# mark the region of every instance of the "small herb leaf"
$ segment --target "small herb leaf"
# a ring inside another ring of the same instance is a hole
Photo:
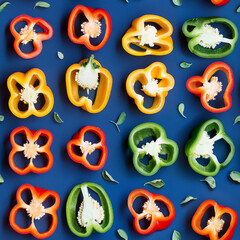
[[[234,125],[239,122],[240,122],[240,115],[236,117],[234,121],[234,124],[232,125]]]
[[[178,110],[181,115],[183,118],[188,118],[184,115],[184,111],[185,107],[183,103],[180,103],[178,106]]]
[[[63,121],[58,114],[59,113],[54,112],[54,120],[58,123],[63,123]]]
[[[9,2],[5,2],[1,4],[0,7],[0,12],[2,12],[7,5],[11,3]]]
[[[182,4],[182,0],[172,0],[173,4],[177,6],[181,6]]]
[[[119,133],[120,131],[119,126],[117,125],[118,124],[113,121],[109,121],[109,122],[114,124],[116,127],[118,131]]]
[[[240,173],[236,171],[232,171],[230,174],[231,179],[236,182],[240,183]]]
[[[240,13],[240,6],[238,6],[236,10],[237,13]]]
[[[198,199],[191,196],[187,196],[180,204],[182,205],[187,203],[193,200],[194,200]]]
[[[216,188],[216,182],[214,178],[210,176],[208,177],[207,177],[204,179],[199,181],[204,181],[208,183],[209,187],[212,189]]]
[[[0,175],[0,183],[4,183],[4,180],[1,174]]]
[[[102,176],[105,180],[115,183],[120,183],[114,179],[113,178],[108,172],[104,170],[103,172],[102,170]]]
[[[35,9],[36,7],[49,8],[50,6],[50,4],[46,2],[42,1],[40,1],[36,3],[34,7]]]
[[[180,67],[184,69],[189,68],[192,64],[193,63],[181,62],[180,65]]]
[[[64,60],[64,56],[62,52],[58,51],[57,54],[58,58],[62,60],[63,58]]]
[[[172,240],[181,240],[181,238],[182,240],[181,235],[178,231],[174,230],[172,236]]]
[[[126,113],[124,112],[122,112],[119,117],[116,123],[118,125],[120,125],[125,121],[126,117]]]
[[[118,229],[117,232],[120,237],[125,240],[128,240],[128,236],[126,232],[122,229]]]
[[[2,115],[0,115],[0,122],[4,121],[4,116]]]
[[[156,188],[162,188],[165,184],[163,180],[161,179],[156,179],[145,183],[144,186],[146,185],[150,185]]]

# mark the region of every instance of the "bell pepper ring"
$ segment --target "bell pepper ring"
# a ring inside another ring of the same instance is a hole
[[[194,171],[202,175],[207,176],[215,176],[219,171],[227,166],[231,161],[235,153],[235,147],[233,142],[229,136],[225,132],[224,128],[222,124],[219,120],[215,119],[211,119],[206,121],[201,124],[192,132],[192,136],[186,144],[185,149],[185,153],[188,159],[189,164]],[[230,149],[228,154],[224,161],[220,164],[217,158],[213,151],[215,142],[222,139],[226,142]],[[211,159],[206,167],[196,160],[201,157],[207,159]],[[216,131],[216,133],[212,138],[208,133],[212,131]]]
[[[236,25],[231,21],[225,18],[217,17],[204,17],[202,18],[198,18],[187,20],[183,25],[182,30],[188,41],[188,47],[191,52],[196,55],[200,57],[207,58],[219,58],[224,57],[228,55],[233,51],[238,38],[238,31]],[[223,36],[220,32],[218,28],[215,28],[210,25],[213,23],[221,24],[228,27],[232,34],[231,38],[227,38]],[[222,43],[223,42],[224,46],[216,47]]]
[[[148,191],[144,189],[137,189],[133,191],[129,194],[128,201],[128,207],[131,213],[134,218],[133,223],[134,228],[136,232],[143,235],[150,234],[158,230],[162,230],[165,229],[170,226],[175,217],[175,211],[174,207],[172,203],[169,199],[162,195],[151,193]],[[147,200],[143,205],[143,211],[140,213],[136,213],[133,207],[134,201],[139,197],[143,197],[147,199]],[[157,205],[155,201],[160,201],[167,207],[169,214],[168,216],[164,216],[164,215],[161,211],[161,210]],[[140,224],[140,220],[144,219],[145,217],[149,222],[150,220],[150,225],[146,228],[142,228]]]
[[[155,55],[160,56],[169,54],[173,49],[173,42],[171,37],[172,31],[173,33],[173,28],[170,22],[164,18],[160,16],[154,15],[145,15],[138,18],[133,21],[130,29],[128,29],[122,39],[122,45],[125,51],[132,55],[139,56],[151,55]],[[138,50],[132,46],[133,45],[141,49]],[[159,29],[154,25],[156,24],[161,28]],[[153,24],[150,23],[155,23]]]
[[[98,61],[94,60],[94,55],[91,55],[88,59],[84,59],[78,64],[74,64],[69,67],[66,73],[66,85],[67,93],[68,97],[72,104],[85,110],[91,113],[96,113],[100,112],[104,109],[108,102],[110,96],[112,85],[112,77],[108,70],[102,67]],[[88,94],[90,90],[96,90],[96,96],[94,102],[86,96],[79,96],[79,88],[85,90],[86,88]]]
[[[13,130],[10,135],[10,140],[12,147],[12,149],[10,153],[8,158],[11,169],[17,173],[17,174],[24,175],[30,172],[39,173],[37,174],[44,173],[50,170],[53,164],[53,156],[49,148],[51,146],[53,138],[52,134],[48,130],[42,129],[41,129],[37,131],[30,130],[26,127],[22,126],[24,127],[19,127]],[[29,162],[29,163],[25,168],[21,168],[16,165],[14,159],[15,155],[20,152],[22,152],[24,156]],[[47,157],[47,162],[46,166],[42,167],[37,167],[35,166],[33,161],[39,154],[43,154]],[[15,138],[18,134],[24,134],[27,140],[27,142],[22,145],[22,146],[16,143]],[[37,141],[40,137],[44,137],[47,138],[47,142],[44,145],[40,146]]]
[[[38,117],[42,117],[48,114],[53,108],[54,100],[53,94],[51,90],[47,85],[45,75],[40,69],[34,68],[25,73],[17,72],[10,75],[7,81],[7,86],[9,90],[10,94],[10,98],[8,103],[10,111],[18,118],[26,118],[30,116],[30,115],[34,115]],[[39,97],[41,93],[44,98],[44,105],[39,109],[35,108],[35,104],[37,104]],[[27,109],[21,110],[18,105],[22,102]],[[19,90],[18,86],[21,86],[22,90]]]
[[[58,194],[54,191],[38,188],[40,187],[34,187],[29,184],[25,184],[20,186],[16,193],[16,197],[17,203],[10,212],[9,219],[10,224],[13,229],[20,234],[32,234],[35,238],[42,239],[46,238],[52,235],[56,229],[58,221],[57,215],[57,211],[60,205],[60,198]],[[49,229],[44,232],[39,233],[34,222],[41,219],[46,214],[51,215],[52,219],[51,225],[50,225]],[[23,209],[26,210],[28,215],[31,220],[31,224],[27,228],[23,228],[16,223],[15,219],[18,212]],[[21,196],[25,191],[30,191],[32,196],[32,200],[29,205],[23,200]],[[45,208],[43,203],[49,198],[53,198],[55,201],[53,205],[49,207]]]
[[[47,40],[51,38],[53,34],[53,30],[51,26],[44,20],[41,18],[33,18],[27,15],[21,15],[13,19],[10,25],[10,30],[12,34],[15,39],[14,41],[14,45],[13,45],[16,52],[19,56],[26,59],[30,59],[35,57],[39,55],[41,53],[42,49],[42,41]],[[31,42],[32,40],[33,48],[34,48],[32,52],[28,53],[24,53],[20,48],[21,44],[25,45]],[[26,22],[26,25],[18,32],[16,31],[15,26],[20,22]],[[43,32],[37,33],[34,29],[35,26],[38,26],[43,29]]]
[[[160,62],[156,62],[144,69],[139,69],[132,72],[128,77],[126,83],[126,89],[129,96],[134,99],[135,103],[140,111],[146,114],[153,114],[159,112],[163,107],[165,102],[165,98],[170,90],[174,87],[175,82],[173,76],[167,73],[166,66]],[[142,87],[141,91],[143,91],[146,95],[154,98],[152,106],[148,108],[144,106],[144,97],[140,94],[136,93],[134,87],[137,82],[141,83]]]
[[[82,44],[86,46],[89,50],[95,51],[101,49],[107,42],[111,34],[112,28],[112,23],[111,18],[109,14],[106,10],[100,8],[98,9],[94,9],[90,7],[86,7],[82,5],[77,5],[73,10],[70,15],[68,23],[68,35],[71,41],[77,44]],[[76,20],[77,18],[82,12],[88,21],[82,23],[81,26],[81,30],[82,34],[81,36],[77,36],[75,26]],[[102,32],[101,27],[102,25],[100,20],[104,19],[106,24],[106,27],[105,34],[101,42],[97,45],[93,45],[90,40],[92,38],[96,38],[100,36]]]
[[[104,233],[108,231],[111,227],[113,223],[113,211],[111,202],[107,194],[103,188],[97,184],[89,182],[83,183],[75,186],[72,190],[68,197],[66,205],[66,216],[68,225],[73,234],[79,237],[87,237],[94,232]],[[97,194],[100,200],[100,203],[91,196],[88,189],[92,191]],[[79,196],[82,193],[83,198],[79,208],[78,213],[76,208]]]
[[[232,101],[231,94],[234,84],[234,79],[233,74],[231,69],[226,63],[220,62],[215,62],[208,66],[203,75],[204,76],[196,76],[192,77],[188,80],[186,85],[188,90],[197,96],[200,97],[201,102],[204,108],[211,112],[218,113],[224,112],[230,109],[232,105]],[[218,71],[222,70],[226,75],[227,77],[228,84],[225,91],[223,95],[224,103],[224,107],[217,108],[215,107],[210,106],[209,101],[214,100],[218,93],[222,91],[222,82],[218,80],[218,77],[213,75]]]
[[[222,6],[228,3],[230,0],[211,0],[212,3],[217,6]]]
[[[199,207],[195,213],[193,217],[191,222],[193,230],[198,234],[207,237],[211,240],[231,240],[234,234],[234,231],[237,225],[238,220],[238,216],[237,214],[233,209],[219,205],[213,200],[205,200]],[[204,214],[208,211],[207,210],[212,207],[214,208],[214,215],[212,218],[207,221],[207,226],[203,227],[201,226],[201,222],[203,218]],[[224,234],[220,237],[219,238],[219,233],[223,230],[225,222],[223,218],[221,217],[225,214],[229,214],[231,217],[229,226]]]
[[[72,140],[68,142],[67,147],[67,151],[70,158],[74,161],[82,164],[86,167],[91,170],[97,170],[101,169],[104,165],[106,161],[108,153],[108,150],[105,143],[106,142],[106,138],[104,133],[100,128],[93,126],[84,126],[79,132],[75,134]],[[100,149],[101,151],[101,155],[96,165],[91,164],[87,159],[87,156],[92,154],[96,149]],[[97,143],[93,143],[84,140],[84,137],[87,132],[92,132],[97,135],[100,139],[101,140]],[[82,155],[78,155],[74,150],[75,146],[79,147],[81,151]]]
[[[158,172],[161,167],[172,165],[177,159],[179,150],[177,145],[174,141],[167,138],[166,133],[162,126],[158,125],[159,124],[148,122],[150,123],[144,123],[137,126],[131,131],[128,140],[129,148],[133,155],[133,163],[136,170],[141,174],[147,176],[151,176]],[[147,143],[139,147],[139,145],[144,139],[150,137],[156,138],[149,142],[145,142]],[[145,155],[150,156],[151,158],[147,165],[141,162]],[[166,156],[164,159],[160,154]]]

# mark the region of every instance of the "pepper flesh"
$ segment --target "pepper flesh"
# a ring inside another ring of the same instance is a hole
[[[42,117],[48,114],[52,110],[54,102],[54,98],[51,89],[47,85],[45,75],[40,69],[34,68],[30,70],[25,74],[20,72],[14,73],[10,75],[7,81],[7,86],[11,95],[8,103],[10,111],[18,118],[26,118],[30,116],[30,115],[34,115],[38,117]],[[37,102],[39,94],[43,96],[45,101],[43,106],[39,109],[36,108],[35,105]],[[18,107],[20,102],[23,102],[27,106],[27,110],[22,110]],[[23,89],[19,90],[18,85],[20,85]],[[36,85],[37,81],[40,83]]]
[[[90,7],[86,7],[82,5],[77,5],[73,10],[70,15],[68,23],[68,35],[71,41],[77,44],[83,44],[90,50],[95,51],[100,49],[105,45],[109,38],[111,34],[112,28],[112,23],[111,18],[108,12],[103,9],[99,8],[100,9],[94,9]],[[104,19],[106,24],[106,27],[105,34],[101,42],[97,45],[93,45],[90,40],[90,38],[97,38],[101,33],[101,22],[99,22],[103,19]],[[83,13],[87,20],[87,21],[81,24],[81,32],[84,33],[80,36],[77,36],[76,32],[75,25],[77,18],[81,13]]]
[[[126,83],[126,89],[129,96],[134,99],[135,103],[140,111],[146,114],[153,114],[159,112],[163,107],[165,102],[165,98],[170,90],[174,87],[175,82],[173,77],[169,74],[167,72],[166,66],[160,62],[156,62],[144,69],[139,69],[132,72],[128,77]],[[144,97],[136,92],[134,88],[137,82],[140,82],[142,85],[142,91],[147,95],[154,98],[152,106],[149,108],[144,107]]]
[[[133,155],[133,163],[136,170],[141,174],[147,176],[151,176],[158,172],[161,167],[168,166],[172,164],[177,160],[178,154],[178,146],[174,141],[167,138],[165,130],[159,125],[155,123],[144,123],[135,127],[131,132],[128,140],[129,148]],[[144,139],[150,137],[156,138],[150,142],[148,142],[140,147],[139,146]],[[141,162],[145,155],[147,155],[151,157],[147,165]],[[160,155],[165,155],[165,158]]]
[[[133,223],[135,231],[140,234],[147,235],[145,234],[150,234],[158,230],[162,230],[165,229],[170,226],[175,217],[175,210],[173,205],[169,199],[162,195],[151,193],[144,189],[136,189],[129,194],[128,201],[128,207],[131,213],[134,218]],[[139,197],[143,197],[147,199],[143,206],[143,210],[142,213],[136,213],[133,207],[134,201]],[[156,204],[155,201],[159,201],[163,203],[167,207],[169,214],[168,216],[164,216],[164,215]],[[142,228],[140,224],[140,221],[145,218],[151,222],[147,228]]]
[[[196,76],[192,77],[188,80],[186,85],[188,90],[197,96],[199,96],[203,107],[209,111],[216,113],[224,112],[230,109],[232,105],[232,101],[231,94],[234,84],[234,79],[233,74],[231,69],[226,63],[220,62],[215,62],[208,66],[203,75],[204,76]],[[228,84],[223,95],[224,105],[224,107],[217,108],[215,107],[210,106],[209,102],[210,100],[214,100],[217,95],[222,89],[222,83],[218,81],[218,78],[213,75],[218,71],[222,71],[226,74],[227,78]]]
[[[32,172],[40,174],[46,172],[50,170],[53,164],[53,156],[49,148],[51,146],[53,138],[52,133],[47,130],[41,129],[37,131],[30,130],[26,127],[18,127],[11,132],[10,136],[10,140],[12,147],[8,160],[9,160],[9,164],[13,171],[15,171],[17,174],[24,175],[32,171]],[[23,153],[25,158],[29,159],[29,163],[25,168],[21,168],[16,165],[14,159],[15,155],[20,152],[21,152]],[[36,167],[34,164],[33,159],[35,159],[38,154],[44,154],[46,157],[48,162],[47,162],[46,166],[42,167]],[[22,146],[16,143],[15,138],[18,134],[23,134],[26,136],[27,142]],[[47,138],[47,142],[42,146],[38,146],[37,142],[40,137],[43,137]]]
[[[30,59],[35,57],[39,55],[41,53],[42,49],[42,41],[47,40],[51,38],[53,34],[53,30],[51,26],[44,20],[40,18],[33,18],[27,15],[21,15],[13,19],[10,25],[10,30],[12,34],[15,39],[14,41],[14,45],[13,45],[16,52],[19,56],[26,59]],[[32,41],[33,47],[34,48],[32,52],[28,53],[24,53],[20,48],[21,43],[22,44],[24,45]],[[16,31],[15,26],[21,22],[26,22],[26,26],[22,28],[19,33]],[[36,26],[40,26],[43,30],[43,32],[37,33],[35,32],[34,27]]]
[[[85,110],[91,113],[97,113],[102,111],[106,106],[108,102],[110,96],[112,85],[112,77],[108,70],[102,67],[99,62],[93,59],[93,55],[91,55],[89,59],[84,59],[78,64],[74,64],[69,67],[66,73],[66,85],[67,93],[68,97],[72,104]],[[96,89],[96,96],[94,101],[85,96],[79,96],[79,88],[86,89],[88,91],[92,89]]]
[[[214,4],[218,6],[222,6],[228,3],[230,0],[211,0],[213,4]]]
[[[66,216],[68,225],[70,229],[76,236],[83,237],[87,237],[94,232],[104,233],[110,229],[113,223],[113,211],[111,202],[107,194],[103,188],[97,184],[88,182],[84,183],[78,185],[74,187],[68,197],[66,207]],[[76,212],[76,207],[78,200],[81,191],[83,195],[83,200],[80,206],[79,213]],[[88,188],[94,192],[99,196],[100,204],[94,199],[89,195]]]
[[[211,119],[206,121],[201,124],[196,128],[194,130],[192,134],[192,138],[188,141],[185,147],[185,153],[188,158],[188,161],[192,169],[198,173],[205,176],[212,176],[216,175],[219,171],[227,166],[231,161],[234,155],[235,151],[235,147],[233,141],[225,134],[224,128],[222,124],[219,120],[215,119]],[[213,151],[215,142],[222,139],[228,144],[230,150],[225,160],[220,164],[216,156]],[[210,160],[207,166],[200,164],[196,159],[201,157],[205,158]],[[208,133],[212,131],[216,131],[215,136],[211,137]]]
[[[82,164],[86,167],[91,170],[97,170],[101,169],[104,165],[106,161],[108,153],[108,150],[105,143],[106,142],[106,138],[104,133],[101,129],[94,126],[84,126],[79,132],[75,134],[72,140],[68,142],[67,147],[67,151],[71,159],[76,162]],[[88,160],[87,159],[87,155],[89,155],[97,149],[101,149],[101,155],[96,165],[90,164]],[[97,135],[100,139],[101,140],[97,143],[92,144],[91,142],[87,141],[84,140],[84,137],[87,132],[92,132]],[[79,147],[81,151],[82,155],[78,155],[74,150],[75,146]]]
[[[9,220],[11,227],[17,232],[21,234],[31,234],[35,237],[39,239],[43,239],[51,236],[54,232],[57,226],[58,221],[56,212],[60,205],[60,197],[55,191],[51,191],[32,186],[29,184],[25,184],[20,186],[16,194],[17,203],[11,211],[10,213]],[[32,219],[31,223],[29,227],[25,228],[20,227],[15,221],[17,213],[20,209],[25,209],[28,215]],[[39,233],[35,225],[34,221],[41,219],[45,214],[50,214],[52,218],[52,222],[51,225],[47,231]],[[21,196],[25,191],[30,191],[32,196],[32,200],[29,205],[23,200]],[[42,203],[43,203],[49,198],[53,198],[55,201],[53,205],[49,207],[45,208]]]
[[[210,238],[210,240],[231,240],[233,236],[237,223],[238,219],[238,215],[237,214],[233,209],[219,205],[214,201],[212,200],[207,200],[201,204],[194,215],[192,219],[192,227],[195,232],[200,235]],[[214,208],[214,217],[208,220],[207,226],[203,228],[201,226],[201,221],[203,217],[207,210],[212,207]],[[221,219],[224,214],[229,214],[231,217],[230,223],[228,228],[224,234],[222,235],[224,236],[219,237],[219,234],[224,227],[225,221]]]
[[[183,25],[182,30],[188,41],[188,47],[191,52],[200,57],[207,58],[220,58],[229,55],[233,51],[238,38],[238,31],[236,25],[231,21],[225,18],[215,17],[207,17],[205,18],[198,18],[187,20]],[[216,23],[225,25],[231,30],[232,38],[225,38],[220,33],[218,29],[211,26],[212,23]],[[221,47],[216,47],[221,43],[226,43]]]
[[[141,17],[134,20],[130,29],[128,29],[122,39],[122,45],[125,51],[132,55],[138,56],[153,55],[157,55],[159,56],[169,54],[173,49],[173,42],[171,37],[172,31],[173,33],[173,28],[170,22],[164,18],[156,15],[145,15]],[[130,45],[135,45],[142,50],[136,50]],[[160,27],[159,31],[155,26],[150,23],[154,23]],[[156,49],[152,47],[159,47]]]

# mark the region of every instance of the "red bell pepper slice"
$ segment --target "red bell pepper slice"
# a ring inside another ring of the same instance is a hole
[[[196,76],[192,77],[187,81],[186,86],[189,91],[200,98],[202,104],[204,108],[211,112],[218,113],[224,112],[231,108],[232,104],[232,101],[231,94],[234,84],[234,79],[233,74],[231,69],[226,63],[222,62],[215,62],[208,66],[203,75],[204,76]],[[213,76],[218,70],[221,70],[226,74],[227,78],[228,84],[224,93],[223,97],[224,103],[224,107],[218,108],[213,107],[209,105],[209,101],[211,100],[215,100],[216,95],[222,90],[222,83],[218,81],[217,77]]]
[[[10,213],[9,217],[9,221],[12,228],[17,232],[21,234],[31,234],[35,237],[39,239],[43,239],[48,237],[53,234],[57,226],[58,220],[56,211],[57,211],[60,205],[60,197],[55,191],[51,191],[37,187],[32,186],[29,184],[21,185],[17,191],[16,196],[17,204],[13,208]],[[18,225],[15,220],[18,211],[23,209],[27,211],[28,216],[32,219],[31,224],[27,228],[23,228]],[[50,214],[52,218],[51,224],[48,230],[44,232],[39,233],[34,223],[34,222],[42,218],[46,214]],[[32,196],[32,200],[29,205],[23,200],[21,196],[25,191],[30,191]],[[55,201],[52,206],[46,208],[43,204],[48,198],[53,198]]]
[[[13,45],[16,52],[19,56],[26,59],[30,59],[35,57],[39,55],[41,53],[42,49],[42,41],[47,40],[51,38],[53,34],[53,30],[51,26],[44,20],[41,18],[32,18],[31,16],[25,15],[21,15],[13,19],[10,25],[10,30],[12,34],[15,39]],[[32,52],[28,53],[26,53],[22,52],[20,48],[20,44],[24,44],[24,45],[30,42],[31,40],[34,48]],[[20,33],[16,31],[15,26],[20,22],[26,22],[26,25],[20,31]],[[41,27],[43,30],[43,32],[37,33],[35,32],[34,27],[35,25]]]
[[[228,3],[230,0],[211,0],[213,4],[218,6],[222,6]]]
[[[68,142],[67,147],[67,151],[69,155],[70,158],[74,161],[78,163],[80,163],[86,167],[91,170],[97,170],[101,169],[104,165],[106,161],[108,153],[108,150],[105,143],[106,142],[106,138],[104,133],[100,128],[93,126],[85,126],[77,133],[73,136],[73,139]],[[89,155],[94,151],[97,149],[101,149],[101,155],[96,165],[90,164],[88,160],[87,159],[87,155]],[[86,132],[92,132],[98,136],[99,136],[100,140],[100,142],[92,144],[92,143],[88,141],[84,141],[84,136]],[[78,155],[74,150],[74,146],[80,147],[80,148],[82,155]]]
[[[37,131],[30,130],[26,127],[22,126],[24,127],[19,127],[13,130],[11,134],[10,135],[10,140],[12,147],[8,160],[9,160],[9,164],[13,171],[15,171],[17,174],[24,175],[30,172],[39,173],[37,174],[46,172],[50,170],[53,164],[53,156],[49,148],[51,146],[53,138],[52,133],[47,130],[41,129]],[[23,152],[24,156],[29,160],[29,164],[24,168],[17,167],[15,163],[14,158],[15,154],[20,153],[18,152]],[[38,154],[44,154],[46,157],[48,161],[46,166],[42,167],[36,167],[34,164],[33,159],[35,159]],[[22,146],[16,143],[15,138],[17,134],[23,134],[27,137],[27,142]],[[41,136],[47,138],[47,142],[42,146],[37,145],[37,141]]]
[[[97,9],[96,10],[90,7],[86,7],[82,5],[77,5],[73,10],[70,15],[68,23],[68,35],[71,41],[77,44],[83,44],[90,50],[95,51],[100,49],[105,45],[109,38],[112,30],[112,23],[111,18],[108,12],[101,8]],[[104,36],[102,40],[98,45],[94,45],[90,43],[90,38],[94,38],[98,37],[101,33],[101,23],[100,21],[104,18],[106,25],[105,35]],[[84,33],[80,36],[76,36],[75,24],[77,17],[82,13],[83,13],[87,20],[87,21],[81,24],[81,32]]]
[[[175,210],[173,205],[169,199],[162,195],[154,194],[156,193],[151,193],[146,190],[142,189],[137,189],[133,191],[129,194],[128,201],[128,207],[130,211],[134,218],[133,224],[136,232],[143,235],[152,233],[156,231],[157,230],[162,230],[167,228],[171,224],[175,217]],[[143,197],[147,199],[147,202],[144,203],[143,208],[143,212],[139,214],[134,211],[133,204],[137,197]],[[156,204],[155,201],[160,201],[165,204],[168,210],[169,214],[168,216],[164,216]],[[145,229],[141,228],[140,224],[140,220],[142,219],[145,218],[149,221],[151,222],[148,228]]]
[[[205,200],[199,207],[194,215],[192,219],[192,227],[195,232],[200,235],[205,236],[210,238],[210,240],[228,240],[232,239],[233,234],[237,224],[238,219],[238,215],[237,214],[233,209],[219,205],[214,201],[212,200]],[[208,220],[207,225],[207,226],[203,228],[201,227],[201,223],[202,219],[206,212],[210,207],[214,207],[215,216]],[[220,218],[225,214],[229,214],[231,217],[230,224],[227,230],[224,234],[223,236],[219,237],[219,233],[223,228],[225,223],[223,219]]]

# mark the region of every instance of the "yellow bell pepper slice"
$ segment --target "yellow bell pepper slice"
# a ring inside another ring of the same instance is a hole
[[[8,77],[7,84],[8,89],[10,93],[10,97],[8,103],[10,111],[18,118],[26,118],[30,116],[30,115],[34,115],[38,117],[42,117],[48,114],[52,110],[54,103],[54,98],[51,89],[47,86],[45,74],[40,69],[34,68],[25,73],[19,72],[14,73]],[[39,99],[39,93],[44,97],[44,101],[43,105],[39,110],[36,105]],[[20,104],[23,103],[24,109],[21,109]]]
[[[171,75],[167,73],[166,66],[160,62],[156,62],[144,69],[139,69],[132,72],[128,77],[126,83],[126,89],[129,96],[134,99],[135,103],[141,112],[148,114],[153,114],[159,112],[163,108],[165,101],[165,97],[167,96],[169,91],[173,88],[175,83],[174,79]],[[152,106],[149,108],[144,107],[144,97],[140,94],[136,93],[134,89],[135,84],[139,81],[142,86],[142,91],[147,95],[154,98]]]
[[[153,55],[157,55],[159,56],[169,54],[173,49],[173,42],[171,37],[172,31],[173,33],[173,28],[170,22],[166,19],[160,16],[154,15],[145,15],[138,18],[133,21],[131,27],[125,34],[122,39],[122,45],[126,52],[132,55],[138,56]],[[155,26],[159,26],[159,29]],[[134,47],[135,44],[135,49]]]
[[[94,55],[92,55],[87,59],[85,59],[76,64],[71,65],[68,69],[66,73],[66,85],[67,93],[68,97],[72,104],[85,110],[91,113],[96,113],[100,112],[104,109],[108,102],[110,96],[112,85],[112,77],[110,73],[107,69],[103,68],[99,62],[94,59]],[[79,96],[79,88],[83,89],[87,89],[87,94],[91,90],[96,90],[96,96],[94,102],[86,96]]]

